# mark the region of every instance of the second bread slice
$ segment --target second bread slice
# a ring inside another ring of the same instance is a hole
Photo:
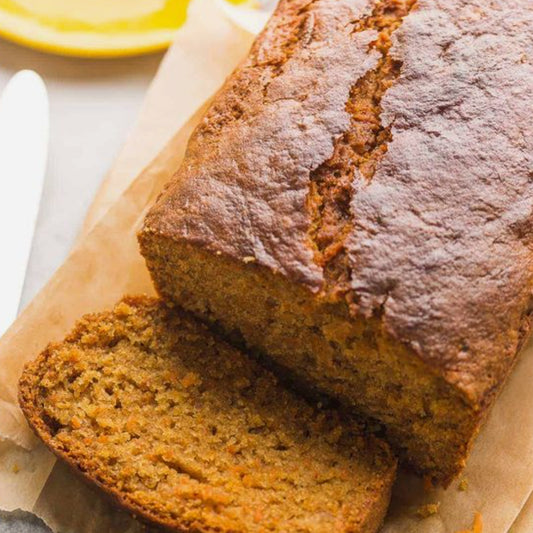
[[[20,382],[20,403],[33,429],[54,453],[140,518],[174,531],[198,532],[375,532],[380,525],[387,507],[396,466],[386,446],[376,439],[365,437],[357,424],[341,420],[336,412],[313,406],[280,385],[275,377],[243,354],[218,340],[198,323],[150,298],[129,298],[118,304],[112,312],[86,316],[64,342],[50,346],[35,362],[27,366]]]

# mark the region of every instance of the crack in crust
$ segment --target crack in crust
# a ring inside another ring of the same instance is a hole
[[[392,45],[391,37],[416,4],[417,0],[378,0],[371,14],[354,22],[354,32],[373,30],[378,32],[378,38],[370,44],[370,48],[382,53],[377,66],[362,77],[353,86],[345,109],[351,115],[350,128],[336,140],[332,157],[312,172],[310,178],[310,189],[307,203],[311,218],[309,235],[315,254],[315,262],[323,268],[326,295],[334,300],[350,291],[351,268],[345,247],[345,241],[353,226],[350,206],[354,188],[354,179],[361,177],[367,181],[371,180],[381,159],[386,152],[392,137],[390,126],[383,126],[381,119],[381,101],[386,92],[400,75],[402,64],[388,54]]]
[[[204,139],[218,134],[231,124],[248,119],[256,112],[250,104],[254,91],[260,89],[263,99],[267,98],[268,89],[273,80],[280,76],[283,72],[285,64],[291,59],[298,49],[305,47],[311,40],[314,27],[314,15],[312,9],[317,0],[285,0],[285,7],[274,14],[275,23],[268,25],[263,32],[262,38],[258,39],[254,44],[240,71],[234,77],[229,79],[226,86],[223,90],[225,97],[214,101],[212,107],[207,113],[196,133]],[[262,72],[258,78],[252,75],[257,71]]]

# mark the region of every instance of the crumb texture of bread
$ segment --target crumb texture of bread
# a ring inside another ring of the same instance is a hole
[[[150,211],[138,239],[158,291],[262,357],[268,357],[310,386],[337,398],[356,411],[380,422],[403,459],[420,473],[446,485],[462,469],[476,434],[511,370],[530,327],[533,268],[531,217],[533,210],[533,127],[529,116],[533,101],[533,5],[527,0],[283,0],[247,58],[221,90],[190,141],[184,164]]]
[[[338,413],[312,405],[281,386],[273,375],[247,356],[217,339],[199,323],[154,299],[132,297],[119,303],[112,312],[86,316],[65,341],[50,346],[37,360],[26,367],[20,382],[20,403],[31,426],[48,447],[87,479],[105,490],[114,500],[146,521],[179,532],[335,532],[373,533],[380,527],[389,502],[396,464],[385,443],[365,435],[359,424],[341,419]]]

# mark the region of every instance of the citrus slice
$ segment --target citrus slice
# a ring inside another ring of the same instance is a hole
[[[24,45],[44,51],[66,55],[93,57],[108,57],[132,55],[151,52],[166,48],[172,41],[176,31],[185,21],[189,0],[0,0],[0,36]]]

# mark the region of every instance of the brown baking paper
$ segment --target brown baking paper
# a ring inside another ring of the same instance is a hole
[[[132,181],[154,158],[191,116],[220,86],[239,61],[246,53],[253,40],[253,36],[237,27],[221,15],[219,4],[214,0],[196,0],[190,5],[187,23],[179,31],[172,47],[165,57],[148,91],[135,125],[126,143],[98,193],[86,217],[82,233],[86,233],[124,191]]]
[[[164,61],[151,89],[136,128],[99,195],[85,227],[86,231],[68,259],[0,341],[0,464],[0,508],[10,510],[18,508],[35,512],[56,531],[80,533],[140,532],[140,526],[125,513],[115,510],[95,491],[84,485],[59,463],[32,437],[16,404],[16,384],[24,362],[35,357],[48,341],[61,339],[81,314],[110,307],[125,293],[151,292],[152,288],[137,246],[135,234],[148,207],[182,160],[186,141],[204,109],[188,117],[216,88],[248,49],[251,38],[222,18],[211,0],[195,0],[188,23]],[[526,533],[532,525],[533,503],[527,503],[522,516],[517,516],[533,489],[533,396],[529,391],[533,379],[533,346],[529,344],[478,438],[463,477],[468,483],[467,491],[459,491],[457,482],[446,491],[424,491],[420,480],[402,474],[395,486],[392,504],[384,529],[386,533],[400,532],[445,533],[468,529],[476,512],[482,513],[485,533],[506,533],[514,522],[513,533]],[[180,128],[179,132],[139,177],[128,187],[129,182],[172,132]],[[416,515],[427,503],[438,504],[438,512],[426,518]]]

